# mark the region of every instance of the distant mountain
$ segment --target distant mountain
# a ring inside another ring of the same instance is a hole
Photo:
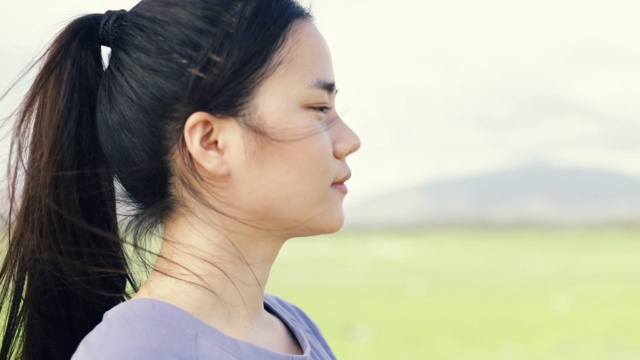
[[[351,227],[410,226],[441,224],[522,224],[579,225],[600,223],[625,222],[640,223],[640,179],[604,170],[536,166],[519,168],[473,176],[428,183],[414,188],[378,196],[351,207],[346,225]]]

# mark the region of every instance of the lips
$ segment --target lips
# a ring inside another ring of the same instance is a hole
[[[351,178],[351,173],[349,172],[343,177],[337,181],[334,182],[333,185],[339,184],[343,184]]]
[[[348,193],[348,189],[346,185],[344,183],[351,178],[351,174],[350,172],[332,184],[331,187],[337,190],[345,195]]]

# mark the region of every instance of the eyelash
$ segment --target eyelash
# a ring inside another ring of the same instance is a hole
[[[316,107],[312,107],[313,110],[320,112],[324,114],[328,113],[331,109],[332,111],[332,107],[328,106],[318,106]]]

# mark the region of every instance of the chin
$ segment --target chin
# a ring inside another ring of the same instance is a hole
[[[337,232],[343,228],[344,222],[344,215],[342,211],[340,211],[339,214],[329,219],[321,226],[319,230],[318,235],[323,234],[331,234]]]
[[[326,234],[330,234],[335,233],[342,229],[344,222],[344,216],[341,210],[340,212],[329,217],[320,218],[312,219],[304,226],[299,227],[300,233],[296,234],[295,237],[305,237]]]

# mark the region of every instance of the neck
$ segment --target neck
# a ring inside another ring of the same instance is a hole
[[[164,241],[157,261],[149,277],[136,296],[140,298],[155,298],[175,305],[232,336],[243,338],[268,317],[263,305],[264,293],[272,265],[285,240],[248,226],[236,225],[231,232],[229,224],[212,224],[197,217],[182,216],[166,221],[164,228]]]

